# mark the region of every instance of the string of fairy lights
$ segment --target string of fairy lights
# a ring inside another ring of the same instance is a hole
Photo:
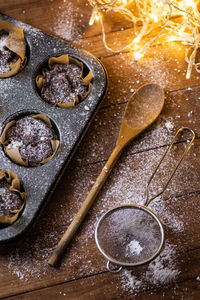
[[[121,52],[127,50],[132,51],[134,55],[134,59],[137,61],[143,57],[149,47],[156,44],[170,42],[174,41],[179,42],[187,46],[185,53],[185,59],[188,64],[186,76],[189,80],[193,66],[199,74],[200,72],[200,62],[197,62],[197,52],[200,46],[200,36],[199,32],[200,24],[200,15],[199,11],[200,5],[200,0],[89,0],[90,4],[92,5],[93,9],[89,24],[93,25],[95,21],[100,23],[102,31],[102,37],[105,48],[113,52]],[[119,13],[127,19],[132,25],[133,32],[130,41],[124,46],[118,49],[112,45],[108,45],[106,32],[104,25],[104,19],[113,13]]]

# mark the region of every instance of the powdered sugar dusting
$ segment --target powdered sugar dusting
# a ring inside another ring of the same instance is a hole
[[[129,253],[134,254],[135,254],[139,255],[143,249],[140,244],[137,240],[132,240],[126,247],[127,255],[129,255]]]
[[[6,39],[8,37],[5,36],[1,38],[0,41],[0,51],[4,50],[5,46],[7,46]]]
[[[63,6],[62,5],[62,10],[60,9],[57,11],[56,16],[56,21],[55,19],[53,30],[55,34],[56,35],[68,41],[75,41],[80,39],[81,37],[81,30],[80,32],[78,25],[77,27],[77,22],[81,22],[82,17],[83,19],[83,14],[80,13],[78,7],[77,9],[71,1]]]
[[[53,233],[48,230],[45,236],[38,236],[36,240],[33,237],[32,241],[27,241],[22,247],[18,246],[10,253],[9,252],[7,267],[12,274],[18,277],[21,281],[25,282],[29,282],[32,278],[39,279],[43,277],[48,274],[52,274],[54,278],[53,270],[48,267],[47,260],[50,254],[53,250],[55,245],[58,241],[58,239],[56,236],[56,229]]]
[[[7,44],[6,42],[8,35],[8,34],[1,31],[0,34],[0,54],[1,58],[0,63],[0,74],[5,73],[9,71],[10,71],[10,65],[8,61],[9,57],[10,50],[7,48]]]
[[[151,262],[148,268],[147,277],[147,279],[152,281],[154,285],[155,284],[160,284],[164,283],[166,284],[170,282],[176,278],[179,273],[178,266],[177,268],[176,261],[176,252],[173,246],[169,244],[167,244],[165,248],[158,258]],[[151,274],[155,275],[153,276],[153,278]]]
[[[9,217],[13,216],[13,211],[20,209],[20,206],[21,208],[23,202],[22,199],[18,193],[12,190],[10,190],[11,186],[12,185],[5,180],[7,179],[4,179],[0,181],[0,213],[1,217],[4,215]]]
[[[140,273],[137,278],[134,274],[134,270],[123,270],[121,276],[123,288],[127,291],[131,292],[135,291],[136,293],[140,288],[144,289],[151,284],[156,285],[156,286],[164,283],[167,284],[175,280],[180,272],[176,264],[176,252],[173,245],[167,244],[166,243],[165,247],[159,256],[150,263],[149,264],[146,271],[144,273]]]
[[[169,130],[173,129],[174,127],[174,125],[169,121],[168,120],[165,124],[166,128]]]

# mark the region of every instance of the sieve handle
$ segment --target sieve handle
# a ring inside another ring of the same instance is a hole
[[[165,191],[173,176],[176,171],[181,163],[183,159],[190,149],[195,139],[195,132],[191,129],[187,127],[181,127],[176,133],[169,146],[166,150],[162,157],[153,173],[150,178],[147,184],[146,195],[146,201],[144,205],[148,207],[149,203],[160,195]],[[192,134],[192,138],[191,138],[189,143],[181,157],[171,174],[168,179],[166,183],[161,191],[151,198],[149,198],[149,187],[151,183],[151,182],[158,170],[164,159],[168,153],[171,149],[175,142],[178,135],[185,130],[187,130],[191,132]]]
[[[112,273],[117,273],[121,271],[122,270],[122,266],[118,266],[113,264],[115,266],[117,266],[117,268],[111,268],[111,262],[109,261],[107,261],[107,270]]]
[[[89,193],[83,203],[81,207],[61,239],[58,244],[56,248],[50,257],[48,263],[49,265],[54,266],[57,264],[61,256],[70,242],[74,235],[77,230],[84,219],[87,213],[91,207],[98,194],[114,166],[122,151],[123,147],[117,145],[113,151],[106,164],[102,170],[96,181],[92,187]]]

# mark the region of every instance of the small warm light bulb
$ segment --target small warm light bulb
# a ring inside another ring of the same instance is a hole
[[[134,57],[135,61],[137,61],[143,57],[143,54],[139,52],[135,53]]]
[[[94,23],[94,18],[91,17],[89,23],[89,24],[91,27]]]
[[[141,38],[140,36],[137,36],[134,40],[133,42],[135,43],[139,43]]]
[[[170,35],[172,36],[168,36],[167,39],[168,42],[172,42],[176,40],[176,36]]]
[[[127,0],[122,0],[122,3],[126,5],[127,4]]]
[[[95,16],[95,20],[98,21],[100,20],[100,16],[98,14]]]
[[[187,72],[186,77],[186,79],[190,79],[190,74],[191,73]]]
[[[92,12],[91,19],[90,17],[89,25],[92,26],[93,25],[97,15],[96,9],[94,8]]]
[[[195,2],[192,0],[185,0],[185,3],[187,6],[194,7],[196,6]]]
[[[151,13],[153,14],[150,14],[150,16],[154,21],[155,22],[157,23],[158,22],[158,18],[155,14]]]

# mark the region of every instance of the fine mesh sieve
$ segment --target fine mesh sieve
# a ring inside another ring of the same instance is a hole
[[[157,215],[147,207],[151,201],[163,193],[181,162],[189,150],[195,138],[195,132],[187,127],[183,127],[178,130],[171,143],[165,152],[152,175],[151,176],[147,184],[145,205],[129,204],[122,205],[114,208],[105,213],[98,221],[95,232],[95,240],[99,250],[107,260],[107,269],[111,272],[117,272],[121,270],[122,266],[129,267],[140,265],[150,261],[160,253],[164,242],[164,230],[161,221]],[[175,141],[179,133],[184,130],[187,130],[191,132],[192,136],[185,150],[161,191],[149,199],[149,187],[152,180],[168,152],[169,152]],[[118,266],[117,268],[111,268],[111,263]]]

